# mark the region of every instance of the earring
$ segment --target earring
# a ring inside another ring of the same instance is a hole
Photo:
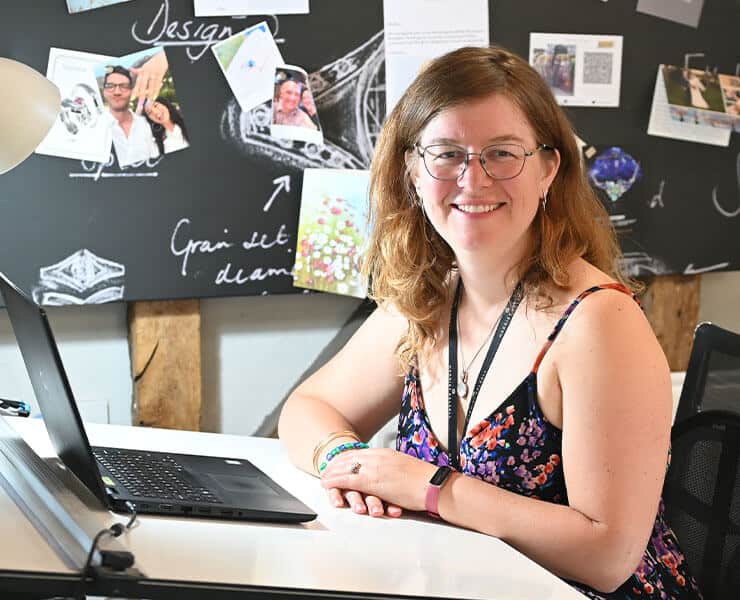
[[[547,211],[546,210],[546,206],[548,198],[547,197],[547,191],[546,189],[543,193],[542,201],[541,201],[543,212]]]

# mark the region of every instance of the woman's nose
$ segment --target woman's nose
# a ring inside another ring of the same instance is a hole
[[[476,154],[469,154],[467,162],[467,166],[465,170],[457,180],[459,187],[486,187],[491,183],[492,179],[485,171],[482,164],[480,155]]]

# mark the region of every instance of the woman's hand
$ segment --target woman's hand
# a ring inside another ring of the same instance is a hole
[[[380,517],[384,516],[393,517],[400,517],[402,514],[402,508],[396,505],[384,503],[381,499],[376,496],[363,494],[353,490],[344,490],[337,488],[329,488],[327,491],[331,504],[338,508],[346,506],[350,507],[355,513],[362,514],[368,514],[374,517]]]
[[[354,451],[347,451],[340,454],[330,462],[321,476],[321,485],[328,490],[331,501],[337,506],[342,506],[345,499],[355,511],[363,513],[367,511],[374,516],[383,516],[383,502],[385,502],[388,516],[400,516],[402,509],[420,511],[425,510],[426,485],[436,470],[435,465],[390,449],[366,449]]]
[[[152,102],[156,100],[163,83],[163,79],[168,69],[168,62],[164,49],[154,55],[139,67],[130,69],[131,73],[136,76],[136,80],[134,88],[132,92],[132,98],[138,98],[137,109],[139,115],[146,100]]]

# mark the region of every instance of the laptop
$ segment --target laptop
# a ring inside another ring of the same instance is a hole
[[[53,447],[64,465],[107,507],[116,512],[148,514],[293,523],[313,520],[317,515],[248,461],[241,458],[214,457],[90,446],[88,439],[45,312],[0,272],[0,290]]]

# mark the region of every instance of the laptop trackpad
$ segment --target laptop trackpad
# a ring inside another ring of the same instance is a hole
[[[228,491],[236,493],[255,493],[273,495],[277,497],[278,493],[265,484],[259,477],[249,476],[238,476],[222,474],[214,474],[212,473],[208,475],[215,480],[222,488]]]

